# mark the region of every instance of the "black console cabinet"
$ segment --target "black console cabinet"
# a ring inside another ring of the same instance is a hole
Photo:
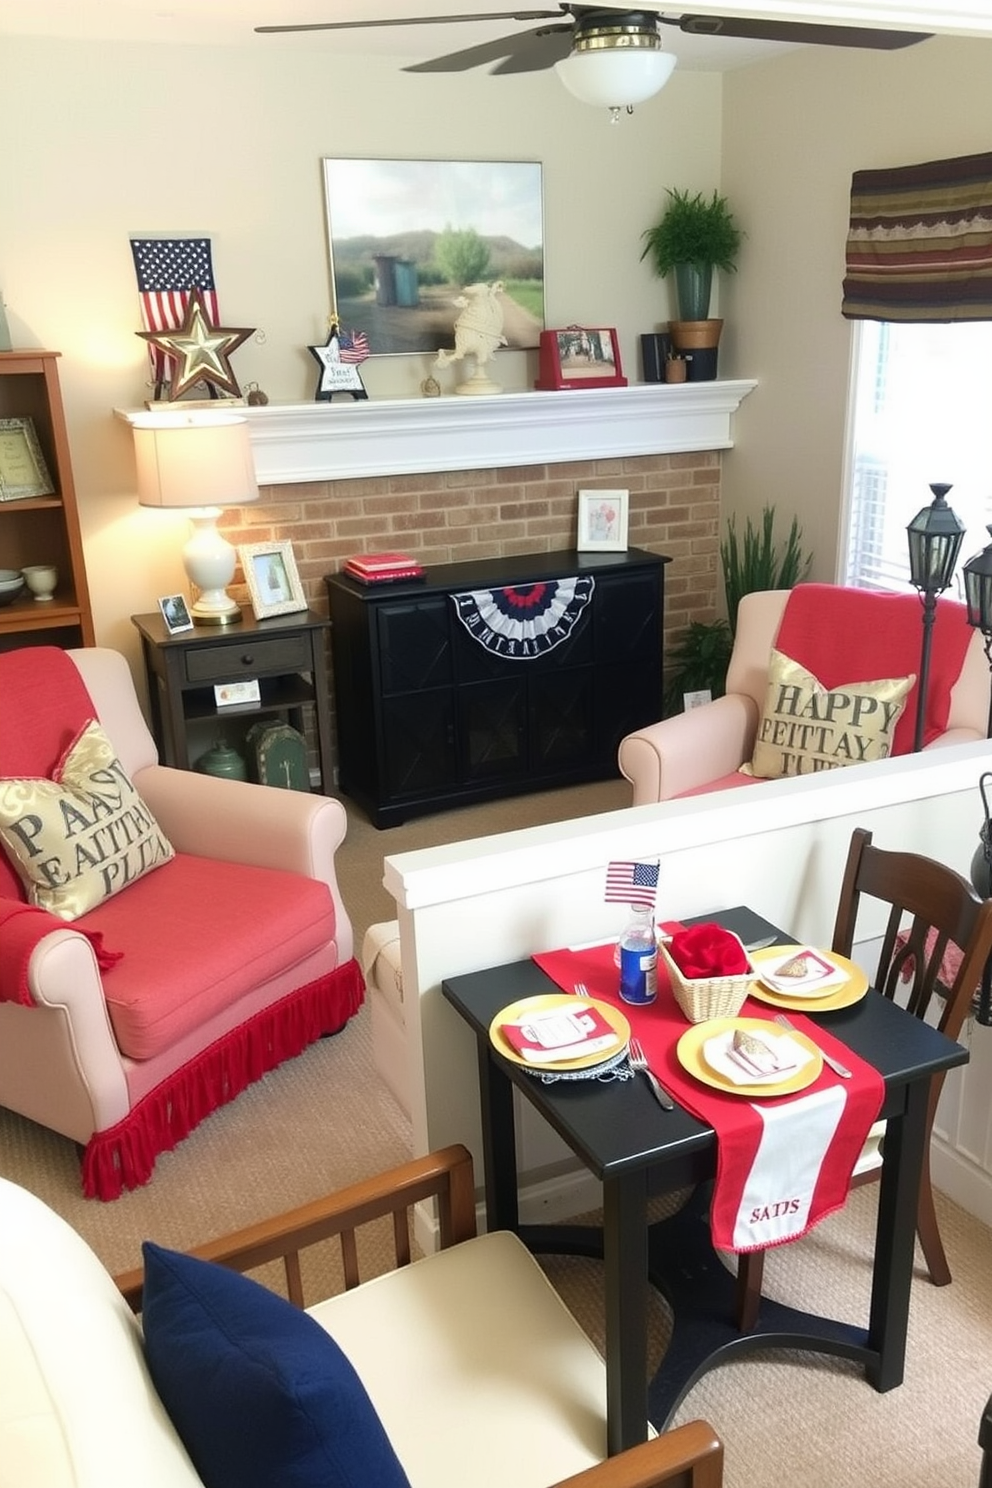
[[[366,586],[343,574],[327,575],[337,719],[340,790],[362,805],[378,828],[392,826],[416,815],[481,800],[616,776],[617,746],[624,735],[661,716],[663,581],[666,558],[633,548],[624,553],[549,552],[431,567],[420,580]],[[567,637],[550,650],[522,657],[486,648],[460,619],[454,595],[554,584],[575,578],[592,593]]]

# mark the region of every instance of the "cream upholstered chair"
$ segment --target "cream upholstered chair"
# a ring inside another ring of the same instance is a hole
[[[192,1257],[146,1247],[147,1271],[118,1278],[118,1288],[80,1237],[32,1194],[0,1179],[0,1488],[212,1488],[234,1482],[241,1488],[395,1488],[720,1488],[723,1448],[707,1423],[695,1421],[606,1460],[606,1366],[517,1237],[505,1232],[476,1237],[471,1154],[456,1146],[205,1246]],[[339,1234],[346,1290],[304,1311],[236,1273],[285,1257],[288,1295],[301,1302],[299,1250]],[[359,1284],[355,1227],[392,1217],[397,1268]],[[408,1207],[436,1197],[442,1249],[410,1264]],[[143,1311],[139,1328],[120,1292]]]
[[[618,766],[633,788],[633,805],[645,805],[686,795],[752,784],[754,779],[740,773],[740,766],[751,759],[768,686],[771,655],[791,590],[757,591],[742,597],[724,696],[702,706],[649,725],[623,738],[619,747]],[[950,707],[944,733],[927,747],[984,739],[988,718],[989,672],[979,631],[971,634],[961,671],[950,692]],[[910,649],[915,667],[923,630],[915,610],[906,607],[912,626]],[[840,633],[837,640],[851,656],[857,653],[857,636]]]
[[[70,651],[40,647],[0,653],[0,777],[47,781],[84,719],[96,717],[135,793],[134,810],[150,812],[176,855],[71,921],[25,904],[25,890],[6,853],[0,851],[0,1104],[72,1139],[83,1147],[83,1192],[106,1199],[149,1179],[157,1154],[173,1148],[206,1114],[321,1035],[341,1028],[362,1003],[363,980],[352,950],[352,927],[335,879],[335,853],[345,834],[346,815],[339,801],[161,766],[142,715],[127,663],[120,654],[100,647]],[[8,826],[5,846],[19,834]]]

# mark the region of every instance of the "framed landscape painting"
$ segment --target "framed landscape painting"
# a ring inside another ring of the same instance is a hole
[[[365,332],[372,355],[433,352],[453,345],[453,327],[460,310],[456,302],[466,284],[502,282],[503,333],[510,348],[536,348],[544,323],[544,250],[542,166],[537,162],[323,159],[333,310],[344,333]]]

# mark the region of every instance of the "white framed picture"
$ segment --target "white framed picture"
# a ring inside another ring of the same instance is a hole
[[[296,564],[291,542],[283,541],[238,546],[238,552],[256,620],[305,610],[307,606]]]
[[[577,551],[584,552],[626,551],[628,544],[629,491],[625,490],[580,490],[578,494],[578,514]]]

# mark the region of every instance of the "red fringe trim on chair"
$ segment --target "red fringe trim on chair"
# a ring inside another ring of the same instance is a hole
[[[364,983],[358,963],[354,958],[345,965],[295,991],[207,1047],[148,1094],[116,1126],[93,1134],[82,1155],[83,1196],[111,1200],[149,1180],[158,1154],[174,1149],[209,1113],[235,1098],[246,1088],[287,1059],[296,1056],[322,1035],[339,1031],[364,1002]]]

